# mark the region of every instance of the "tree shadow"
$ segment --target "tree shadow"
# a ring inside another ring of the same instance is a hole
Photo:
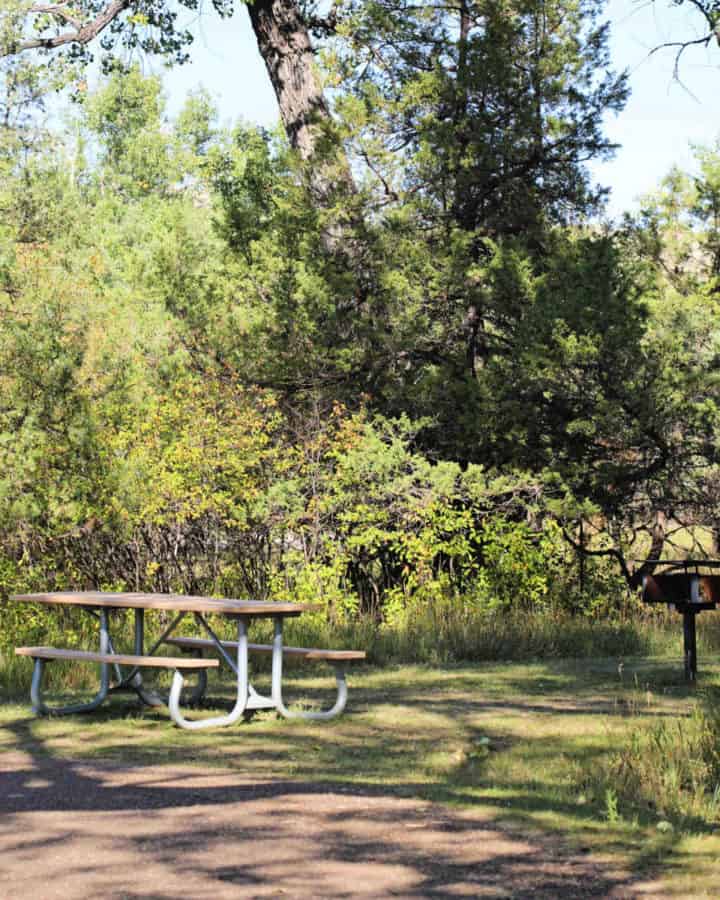
[[[284,779],[252,782],[230,775],[174,767],[107,765],[41,755],[0,774],[0,843],[11,895],[34,894],[40,883],[84,884],[86,896],[171,897],[182,884],[188,896],[225,896],[222,890],[250,891],[252,896],[283,894],[318,897],[376,896],[445,897],[456,895],[567,897],[605,897],[633,883],[580,855],[569,853],[556,838],[534,834],[483,815],[417,799],[424,785],[406,785],[410,797],[396,797],[383,786],[367,783],[310,782]],[[62,896],[75,896],[72,887]],[[88,855],[89,844],[98,852]]]
[[[145,711],[116,701],[91,716],[96,734],[125,722],[125,730],[106,741],[103,758],[66,759],[56,749],[77,736],[81,716],[68,717],[48,742],[39,737],[34,719],[20,717],[6,726],[18,751],[0,774],[0,854],[10,861],[17,893],[35,893],[36,870],[27,861],[53,859],[51,876],[71,885],[84,878],[85,896],[109,896],[122,884],[122,896],[170,897],[185,884],[191,895],[243,891],[262,897],[278,890],[296,896],[449,896],[453,895],[579,897],[632,896],[631,887],[650,869],[670,871],[675,834],[633,852],[630,876],[611,872],[580,851],[572,851],[543,821],[548,815],[562,817],[574,838],[600,826],[597,810],[575,803],[552,780],[507,778],[487,783],[483,758],[465,757],[439,773],[427,764],[436,747],[433,734],[413,736],[413,748],[402,720],[388,728],[368,727],[367,710],[378,707],[403,707],[454,719],[459,741],[470,746],[487,737],[493,754],[515,749],[517,737],[477,724],[476,715],[489,709],[558,716],[624,714],[577,682],[573,707],[538,702],[537,678],[515,679],[504,704],[494,691],[469,700],[453,696],[479,684],[466,672],[446,673],[438,693],[397,681],[384,691],[370,688],[340,721],[320,724],[270,723],[259,732],[242,725],[197,736],[169,728],[165,711]],[[538,770],[557,749],[557,737],[530,735],[522,743],[528,766]],[[546,673],[557,679],[550,697],[572,692],[573,674],[549,666]],[[605,750],[590,744],[573,750],[573,761],[589,767]],[[142,882],[134,870],[142,865],[170,888]],[[627,851],[623,836],[607,837],[605,849]],[[288,752],[298,759],[289,778],[285,772]],[[326,696],[322,688],[309,688],[309,697]],[[156,742],[148,748],[144,737],[152,731]],[[102,847],[97,856],[86,847]]]

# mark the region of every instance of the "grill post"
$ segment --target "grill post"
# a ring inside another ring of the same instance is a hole
[[[696,611],[685,606],[683,610],[684,657],[686,680],[691,683],[696,682],[697,672],[696,622]]]

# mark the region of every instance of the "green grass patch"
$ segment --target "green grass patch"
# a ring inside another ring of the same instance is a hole
[[[600,768],[588,773],[588,790],[597,800],[604,801],[609,819],[630,815],[656,823],[658,830],[669,831],[678,827],[685,831],[708,831],[720,826],[720,707],[717,690],[705,689],[689,716],[665,719],[635,725],[627,734],[621,746],[605,760]]]
[[[433,667],[414,665],[358,668],[351,676],[350,705],[344,716],[329,723],[286,721],[266,712],[230,728],[194,734],[174,729],[165,710],[141,709],[129,695],[115,696],[107,706],[90,715],[50,719],[33,718],[26,700],[7,696],[0,706],[0,752],[20,751],[31,760],[40,756],[111,759],[138,766],[148,763],[194,763],[229,768],[250,779],[285,778],[336,785],[352,791],[389,793],[479,808],[518,833],[560,833],[576,850],[593,851],[614,865],[661,878],[664,887],[681,891],[692,881],[697,896],[717,885],[720,841],[707,810],[696,804],[693,816],[673,820],[671,828],[658,827],[670,814],[663,808],[642,808],[636,797],[614,787],[615,796],[606,793],[608,775],[642,730],[693,728],[699,706],[695,693],[682,682],[682,660],[616,658]],[[293,670],[288,681],[287,698],[313,706],[327,700],[333,677],[325,673]],[[231,703],[232,686],[225,677],[211,680],[209,707]],[[720,685],[720,665],[704,661],[701,680],[707,690]],[[266,672],[257,675],[259,689],[266,687]]]

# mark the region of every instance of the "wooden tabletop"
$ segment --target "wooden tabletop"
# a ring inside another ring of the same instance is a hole
[[[56,604],[96,609],[100,608],[123,609],[162,610],[181,612],[216,613],[226,615],[271,616],[297,616],[304,612],[319,609],[319,605],[268,601],[253,601],[172,594],[136,593],[123,593],[84,591],[82,592],[58,592],[11,595],[10,599],[19,602],[30,602],[46,604]]]

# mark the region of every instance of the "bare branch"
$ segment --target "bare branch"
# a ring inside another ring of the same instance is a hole
[[[370,170],[382,184],[386,197],[391,201],[398,201],[399,199],[397,192],[392,187],[384,176],[373,163],[367,151],[363,147],[359,153]]]
[[[675,49],[676,51],[673,69],[673,76],[676,81],[679,81],[679,69],[681,58],[685,51],[691,47],[701,45],[707,46],[713,38],[718,36],[713,32],[693,40],[685,41],[666,42],[655,47],[648,53],[648,58],[660,51],[667,49]]]
[[[673,77],[678,83],[682,84],[679,75],[679,70],[681,59],[686,50],[692,47],[699,46],[708,47],[713,40],[720,46],[720,12],[717,1],[709,2],[705,0],[674,0],[679,5],[684,2],[690,6],[694,7],[706,24],[708,30],[702,35],[694,39],[673,41],[666,42],[656,46],[648,53],[648,58],[660,51],[672,48],[676,51],[675,55]]]
[[[50,5],[36,4],[27,11],[32,14],[47,14],[55,16],[62,19],[75,27],[79,31],[82,27],[82,21],[69,13],[67,9],[67,1]]]
[[[73,31],[68,31],[52,37],[40,37],[21,42],[1,53],[5,56],[31,49],[46,49],[50,50],[70,43],[87,44],[100,34],[105,28],[123,12],[132,6],[134,0],[112,0],[104,10],[93,20],[83,25],[71,18],[61,8],[65,4],[57,4],[45,7],[41,5],[31,7],[30,12],[45,13],[56,15],[76,26]]]

